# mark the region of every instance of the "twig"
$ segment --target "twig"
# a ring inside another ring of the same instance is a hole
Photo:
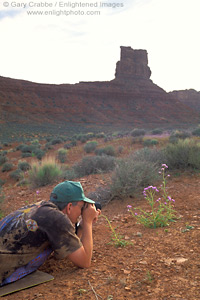
[[[98,300],[99,299],[98,296],[102,299],[102,297],[96,293],[94,289],[89,280],[88,281],[88,282],[94,294],[96,299]]]

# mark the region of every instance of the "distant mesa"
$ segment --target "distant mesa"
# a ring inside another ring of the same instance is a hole
[[[62,122],[71,126],[79,124],[79,125],[91,128],[97,126],[125,128],[142,127],[174,126],[182,124],[186,126],[199,122],[199,118],[198,114],[193,107],[188,107],[186,101],[180,101],[178,94],[168,93],[163,89],[152,82],[150,78],[151,71],[148,65],[148,56],[146,50],[135,50],[130,47],[121,46],[121,51],[120,60],[116,63],[115,78],[109,81],[84,82],[80,82],[76,84],[63,84],[59,85],[51,84],[40,84],[22,80],[0,77],[0,123],[36,123],[44,124]]]
[[[138,79],[149,79],[151,75],[151,71],[148,65],[147,51],[145,50],[134,50],[130,47],[125,47],[121,46],[121,54],[120,61],[117,62],[116,70],[115,74],[115,78],[118,80],[126,82]]]

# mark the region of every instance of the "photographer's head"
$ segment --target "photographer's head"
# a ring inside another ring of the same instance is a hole
[[[52,192],[50,197],[50,201],[54,203],[59,209],[60,210],[67,214],[72,222],[76,222],[76,220],[81,214],[85,203],[94,204],[95,202],[84,195],[84,192],[82,186],[80,182],[66,181],[65,181],[55,186]]]

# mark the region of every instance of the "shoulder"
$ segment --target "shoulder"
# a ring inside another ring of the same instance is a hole
[[[40,227],[46,227],[51,228],[56,231],[57,229],[61,231],[66,229],[66,227],[71,228],[73,228],[73,226],[67,215],[66,215],[61,211],[57,208],[57,206],[50,202],[42,202],[40,206],[34,212],[31,217],[33,219],[37,222]]]

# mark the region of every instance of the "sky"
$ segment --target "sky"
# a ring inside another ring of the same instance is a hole
[[[200,20],[199,16],[200,8],[200,0],[82,0],[78,1],[58,0],[15,0],[0,0],[0,76],[26,80],[41,83],[61,84],[66,83],[77,83],[81,81],[101,81],[112,80],[115,75],[116,62],[120,59],[120,46],[129,46],[134,49],[147,49],[149,66],[152,72],[151,80],[156,84],[168,92],[175,90],[194,89],[200,92],[200,44],[199,40]]]

